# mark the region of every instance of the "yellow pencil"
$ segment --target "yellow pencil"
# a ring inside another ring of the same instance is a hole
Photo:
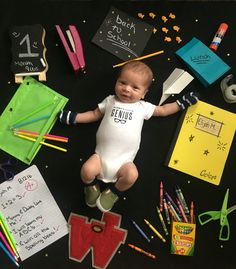
[[[149,223],[150,222],[145,219],[144,220],[145,222],[154,233],[164,242],[166,242],[165,238]]]
[[[113,66],[113,68],[119,67],[129,62],[137,60],[141,60],[151,57],[164,53],[164,50],[162,50],[149,54],[139,57],[133,59],[128,61],[123,62]]]
[[[67,152],[67,149],[56,146],[42,141],[41,140],[40,144],[56,149],[64,152]],[[21,138],[31,141],[35,142],[37,140],[35,139],[24,135],[16,134],[15,132],[15,135]]]

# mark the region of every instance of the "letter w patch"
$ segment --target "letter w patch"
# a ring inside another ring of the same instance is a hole
[[[126,239],[127,234],[127,230],[120,228],[121,216],[117,214],[111,212],[103,213],[102,220],[100,221],[92,219],[89,223],[87,217],[71,213],[68,221],[70,226],[69,239],[69,258],[76,261],[82,262],[91,249],[92,252],[92,266],[95,268],[103,269],[107,267],[113,257],[121,244],[124,244]]]

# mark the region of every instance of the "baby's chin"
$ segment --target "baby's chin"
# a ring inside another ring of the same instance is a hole
[[[117,100],[123,103],[134,103],[140,101],[139,99],[137,100],[135,100],[127,96],[121,96],[123,95],[119,96],[116,96]]]

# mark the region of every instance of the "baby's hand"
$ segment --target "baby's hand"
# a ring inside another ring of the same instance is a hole
[[[69,125],[76,124],[76,117],[77,113],[67,110],[61,110],[58,114],[58,118],[61,123]]]
[[[194,104],[199,100],[200,96],[201,95],[197,92],[190,92],[176,100],[176,101],[179,106],[181,110],[183,110],[190,106]]]

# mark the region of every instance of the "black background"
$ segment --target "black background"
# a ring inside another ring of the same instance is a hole
[[[45,41],[47,49],[46,57],[49,65],[45,84],[70,99],[66,107],[74,111],[83,111],[94,108],[106,96],[112,93],[118,69],[113,69],[112,65],[121,62],[118,58],[93,44],[91,40],[105,17],[111,5],[135,17],[139,11],[146,15],[143,20],[158,28],[157,33],[152,35],[143,54],[165,49],[164,54],[146,60],[155,73],[156,80],[146,97],[146,100],[157,104],[161,96],[163,83],[176,67],[187,69],[174,55],[175,51],[194,37],[209,45],[220,23],[225,22],[229,23],[229,28],[216,53],[232,67],[229,73],[235,74],[236,69],[235,40],[235,18],[236,2],[190,2],[144,1],[140,2],[66,1],[5,1],[1,4],[0,17],[0,113],[3,111],[18,87],[10,70],[11,56],[9,30],[12,25],[42,24],[46,31]],[[228,216],[231,229],[230,241],[223,242],[218,240],[220,224],[218,220],[201,227],[197,221],[196,245],[193,257],[178,256],[170,254],[170,240],[165,244],[155,237],[149,245],[134,229],[127,217],[132,217],[151,235],[151,231],[143,224],[143,218],[147,218],[157,227],[161,227],[154,207],[159,203],[159,184],[162,179],[166,190],[173,194],[173,187],[178,184],[182,189],[188,203],[193,199],[196,209],[196,215],[204,211],[220,209],[226,189],[230,189],[229,206],[236,204],[235,169],[236,143],[234,139],[225,167],[220,185],[216,186],[165,167],[164,162],[181,113],[164,118],[153,118],[144,123],[141,146],[135,161],[139,171],[139,178],[136,184],[124,194],[126,199],[121,198],[112,211],[122,215],[121,227],[128,230],[126,245],[122,245],[107,268],[180,268],[220,268],[235,269],[236,216],[235,212]],[[84,202],[83,188],[80,178],[80,169],[83,162],[93,153],[95,145],[95,134],[99,123],[84,124],[74,127],[64,126],[57,122],[51,132],[69,137],[68,153],[61,153],[51,149],[42,147],[32,163],[37,165],[66,219],[68,219],[71,212],[101,220],[102,213],[95,209],[88,208]],[[66,236],[21,263],[21,269],[44,268],[92,268],[91,253],[80,263],[68,259],[68,236]],[[83,43],[86,62],[86,74],[75,75],[55,29],[55,23],[64,27],[74,23],[79,30]],[[220,88],[220,80],[206,88],[195,78],[182,93],[192,90],[198,90],[203,101],[235,113],[236,103],[230,104],[224,101]],[[163,14],[167,17],[170,12],[176,14],[175,24],[181,28],[179,34],[183,41],[179,44],[175,41],[168,43],[163,41],[164,34],[161,30],[163,23],[160,18]],[[157,260],[153,260],[130,249],[127,243],[133,243],[157,255]],[[16,268],[6,256],[0,251],[0,268]],[[157,14],[157,20],[152,20],[148,15],[149,11]],[[9,156],[4,152],[0,152],[0,161],[4,160]],[[17,172],[29,167],[21,162]],[[177,98],[172,96],[168,102]]]

